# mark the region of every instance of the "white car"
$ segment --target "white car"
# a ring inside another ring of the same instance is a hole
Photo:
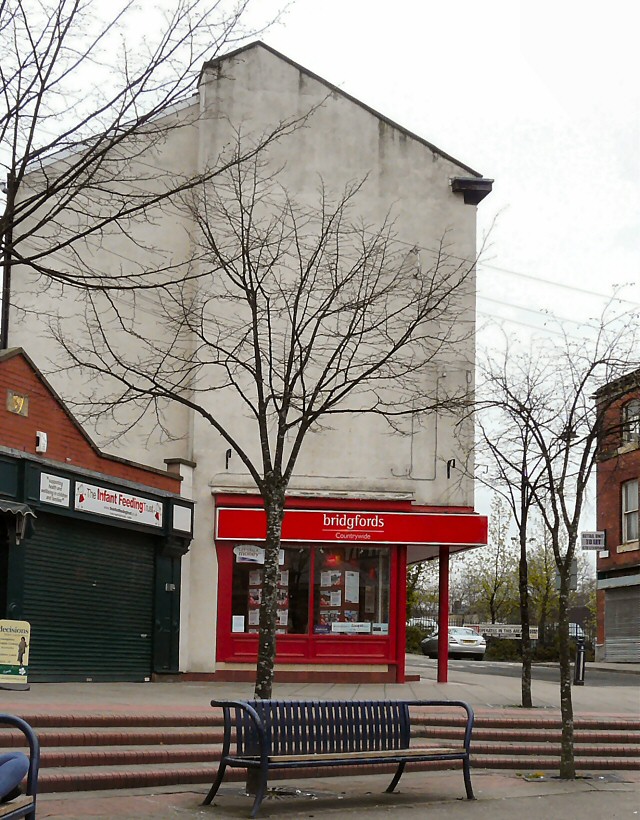
[[[451,658],[469,656],[479,660],[483,659],[486,649],[486,642],[484,637],[469,627],[448,627],[448,653]],[[434,634],[422,640],[421,645],[423,654],[436,659],[438,655],[438,630]]]

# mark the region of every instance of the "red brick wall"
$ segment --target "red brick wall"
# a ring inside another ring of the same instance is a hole
[[[34,371],[29,362],[20,354],[6,356],[0,360],[0,445],[27,453],[36,454],[36,431],[47,432],[47,452],[40,457],[71,468],[78,467],[100,472],[114,479],[124,479],[179,494],[181,481],[174,475],[157,472],[150,468],[125,463],[100,453],[83,433],[79,426]],[[7,410],[7,391],[28,396],[28,416],[22,416]]]

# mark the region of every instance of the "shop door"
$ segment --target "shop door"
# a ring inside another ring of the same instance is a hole
[[[630,587],[606,590],[605,607],[605,651],[606,661],[615,662],[640,662],[640,585]]]
[[[26,551],[23,606],[23,617],[31,623],[29,680],[47,680],[140,681],[150,676],[152,668],[153,597],[154,583],[154,537],[114,527],[93,524],[38,512],[37,530],[31,538],[23,542]]]

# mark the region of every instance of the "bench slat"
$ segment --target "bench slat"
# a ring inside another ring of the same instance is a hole
[[[312,762],[316,760],[341,760],[345,759],[353,761],[374,758],[403,758],[424,757],[432,755],[439,755],[450,754],[465,755],[465,750],[460,747],[416,747],[408,749],[330,753],[303,754],[297,755],[271,755],[267,758],[270,763],[285,762]],[[229,761],[237,761],[248,760],[257,761],[259,757],[250,755],[230,757]]]
[[[23,809],[32,805],[33,803],[33,797],[25,795],[22,795],[7,803],[0,804],[0,818],[8,815],[19,809]]]

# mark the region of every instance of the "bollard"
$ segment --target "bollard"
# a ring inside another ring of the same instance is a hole
[[[576,653],[574,669],[574,685],[584,685],[585,669],[585,657],[586,651],[584,638],[577,638],[576,643]]]

